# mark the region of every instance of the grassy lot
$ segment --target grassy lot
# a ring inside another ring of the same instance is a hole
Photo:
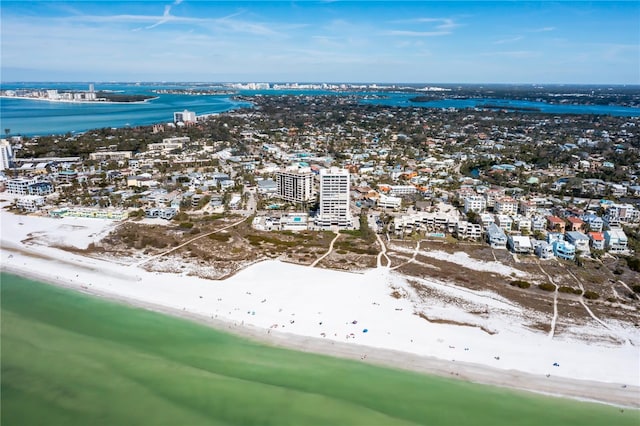
[[[638,424],[639,412],[606,406],[552,398],[372,366],[357,362],[267,347],[190,322],[116,304],[2,273],[1,297],[1,425],[20,425],[253,425],[425,424],[434,425],[569,425]]]

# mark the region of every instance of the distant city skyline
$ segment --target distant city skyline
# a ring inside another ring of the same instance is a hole
[[[124,2],[96,1],[56,1],[24,2],[3,0],[1,20],[1,81],[212,81],[436,83],[640,84],[640,4],[634,1],[612,2],[543,1],[529,2],[440,2],[434,1],[380,2],[355,1],[245,2],[187,0]]]

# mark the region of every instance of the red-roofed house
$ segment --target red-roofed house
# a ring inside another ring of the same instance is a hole
[[[547,225],[549,230],[555,232],[564,233],[565,231],[565,224],[564,220],[556,216],[547,216]]]
[[[568,217],[567,220],[569,224],[570,231],[575,231],[582,232],[584,229],[585,222],[579,218],[577,217]]]
[[[604,250],[605,246],[605,241],[604,234],[601,232],[589,232],[588,235],[590,239],[591,243],[591,247],[596,250]]]

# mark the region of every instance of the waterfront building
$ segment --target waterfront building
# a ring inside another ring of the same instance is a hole
[[[116,220],[117,221],[127,219],[129,211],[126,210],[107,208],[108,209],[100,208],[72,207],[73,208],[62,208],[50,211],[49,214],[52,217],[68,217],[91,218]]]
[[[536,240],[533,243],[533,245],[535,254],[541,259],[545,260],[554,258],[553,246],[544,241]]]
[[[487,239],[489,243],[492,248],[499,249],[506,248],[507,242],[507,237],[504,231],[500,228],[494,223],[489,226],[487,230]]]
[[[10,168],[12,164],[13,153],[11,145],[9,141],[5,139],[0,139],[0,171],[6,170]]]
[[[51,194],[54,192],[54,188],[52,184],[48,182],[37,182],[28,186],[28,195],[35,195],[42,196]]]
[[[611,252],[618,253],[626,252],[628,249],[628,239],[624,231],[620,228],[612,228],[612,229],[605,231],[604,235],[606,248]]]
[[[481,225],[472,223],[467,221],[461,221],[457,223],[456,230],[456,237],[459,239],[472,239],[476,240],[481,238],[482,234],[482,229]]]
[[[26,195],[21,197],[16,200],[16,207],[24,211],[29,212],[34,212],[38,210],[45,204],[45,200],[43,196],[37,195]]]
[[[341,169],[334,167],[330,169],[324,169],[320,170],[320,176],[319,207],[318,214],[315,219],[316,225],[323,227],[335,225],[342,227],[348,227],[352,225],[352,218],[350,214],[350,173],[345,169]]]
[[[6,184],[7,192],[11,194],[22,195],[29,195],[29,186],[35,184],[36,180],[32,178],[26,178],[22,177],[20,178],[16,178],[8,180]]]
[[[567,241],[574,245],[578,253],[582,253],[589,254],[590,252],[589,244],[590,240],[588,236],[587,236],[581,232],[575,231],[570,231],[565,234]]]
[[[174,112],[174,123],[182,123],[186,124],[191,123],[195,123],[196,121],[196,116],[195,112],[191,111],[189,111],[185,109],[186,110],[184,110],[180,112]]]
[[[605,243],[604,234],[601,232],[589,232],[588,235],[591,243],[591,247],[595,250],[604,250],[605,248]]]
[[[552,243],[553,251],[554,255],[559,258],[566,260],[575,260],[575,246],[567,241],[556,240]]]
[[[513,235],[508,237],[508,241],[507,244],[510,250],[515,253],[522,254],[530,254],[533,249],[530,238],[525,236],[519,236]]]
[[[313,196],[313,174],[310,168],[287,168],[276,173],[277,196],[286,201],[303,204],[311,201]]]

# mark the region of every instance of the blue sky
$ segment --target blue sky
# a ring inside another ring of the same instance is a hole
[[[240,2],[183,0],[161,1],[47,1],[35,2],[2,0],[1,21],[1,81],[269,81],[465,83],[561,83],[640,84],[640,1],[615,2],[539,1],[535,2],[337,1]]]

